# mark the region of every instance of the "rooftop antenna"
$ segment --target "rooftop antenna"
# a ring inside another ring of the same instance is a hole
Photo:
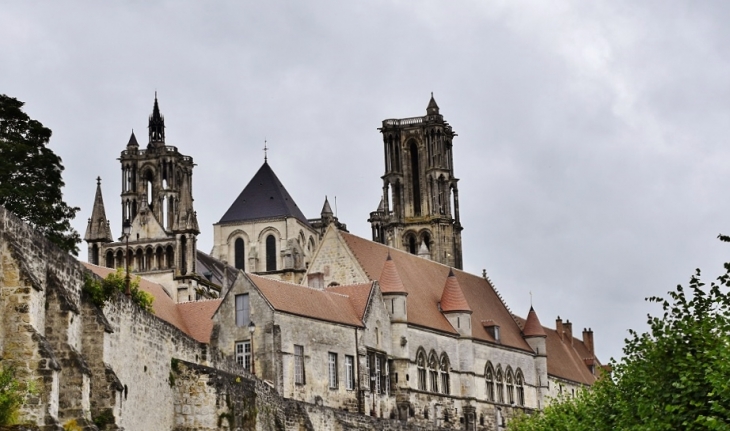
[[[337,217],[338,216],[337,211],[337,199],[335,194],[334,198],[335,208],[335,217]]]
[[[267,162],[267,150],[268,152],[267,141],[265,137],[265,145],[263,149],[265,153],[265,162]]]

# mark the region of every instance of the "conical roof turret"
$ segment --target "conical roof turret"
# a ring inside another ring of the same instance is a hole
[[[324,218],[327,216],[332,217],[334,214],[328,201],[328,199],[326,195],[323,207],[321,213],[321,217]]]
[[[450,269],[441,298],[440,304],[442,312],[466,312],[471,313],[472,311],[464,296],[463,291],[452,269]]]
[[[102,242],[104,243],[113,241],[110,227],[106,216],[100,183],[101,183],[101,178],[97,176],[97,185],[92,213],[88,221],[87,228],[84,238],[85,241],[90,242]]]
[[[524,337],[545,337],[547,336],[533,307],[531,307],[524,325],[523,332]]]
[[[139,146],[135,135],[133,129],[132,132],[128,142],[127,147],[132,147],[136,148]]]
[[[380,289],[383,294],[408,294],[403,284],[400,276],[394,262],[391,257],[389,252],[383,267],[379,281]]]

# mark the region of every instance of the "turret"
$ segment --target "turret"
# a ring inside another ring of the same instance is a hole
[[[535,354],[534,359],[535,371],[537,378],[535,382],[538,409],[543,407],[545,398],[548,393],[547,357],[546,342],[547,335],[545,332],[533,307],[531,306],[522,331],[525,340],[533,350]]]
[[[110,228],[109,223],[106,217],[101,188],[101,178],[97,176],[97,185],[92,213],[88,221],[87,228],[84,239],[88,244],[88,262],[97,265],[101,265],[100,251],[103,244],[112,242],[113,240]]]
[[[461,336],[471,337],[472,333],[471,322],[471,317],[472,311],[464,296],[463,291],[452,269],[450,270],[442,295],[441,300],[439,304],[441,311]]]
[[[391,318],[391,322],[407,322],[407,297],[408,293],[403,284],[394,262],[389,252],[379,280],[380,289],[383,295],[386,306]]]

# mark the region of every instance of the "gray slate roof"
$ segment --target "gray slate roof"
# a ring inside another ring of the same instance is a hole
[[[309,225],[306,218],[301,211],[266,161],[261,167],[220,220],[219,223],[226,223],[278,217],[295,217],[303,223]]]

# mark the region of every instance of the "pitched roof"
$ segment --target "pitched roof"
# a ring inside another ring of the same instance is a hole
[[[183,303],[175,303],[160,284],[151,281],[140,277],[140,289],[152,295],[154,299],[152,306],[152,310],[155,316],[171,324],[192,338],[200,342],[209,343],[213,323],[211,319],[222,300],[221,299]],[[83,262],[84,266],[100,277],[105,277],[117,270]]]
[[[379,281],[381,291],[385,294],[388,293],[403,293],[407,294],[407,292],[400,277],[397,269],[389,253],[383,267]]]
[[[441,298],[440,305],[443,312],[470,312],[472,311],[464,296],[463,292],[456,276],[454,274],[452,269],[450,271],[446,281]]]
[[[526,320],[523,327],[523,332],[524,336],[529,337],[545,337],[546,334],[533,307],[531,306]]]
[[[373,283],[363,283],[361,284],[341,285],[325,287],[325,291],[336,293],[348,296],[358,318],[363,322],[369,299],[373,289]]]
[[[272,306],[275,310],[306,317],[326,321],[361,327],[363,326],[361,318],[359,313],[349,296],[332,291],[316,289],[296,284],[284,282],[252,274],[246,274]],[[369,282],[363,286],[370,286]]]
[[[86,232],[83,239],[87,241],[95,241],[112,242],[113,240],[109,224],[105,214],[105,211],[100,183],[101,183],[101,178],[97,176],[97,185],[92,213],[89,219]]]
[[[280,217],[294,217],[308,226],[308,221],[266,161],[261,167],[233,203],[220,220],[219,223],[223,223]]]
[[[236,268],[226,264],[224,265],[222,261],[207,254],[197,249],[196,258],[197,256],[196,271],[207,278],[210,276],[209,281],[217,285],[221,286],[221,293],[224,294],[233,283],[235,281],[238,271]],[[224,280],[226,281],[224,286]]]
[[[449,271],[449,267],[433,261],[428,260],[343,232],[337,232],[343,239],[370,280],[382,280],[383,263],[390,253],[408,295],[407,307],[408,323],[448,333],[457,334],[455,330],[438,308]],[[460,270],[454,270],[454,274],[461,288],[464,297],[472,312],[472,336],[477,339],[495,343],[493,338],[481,324],[481,321],[492,320],[500,326],[501,344],[532,352],[532,350],[522,337],[521,329],[491,284],[485,278],[470,274]]]

